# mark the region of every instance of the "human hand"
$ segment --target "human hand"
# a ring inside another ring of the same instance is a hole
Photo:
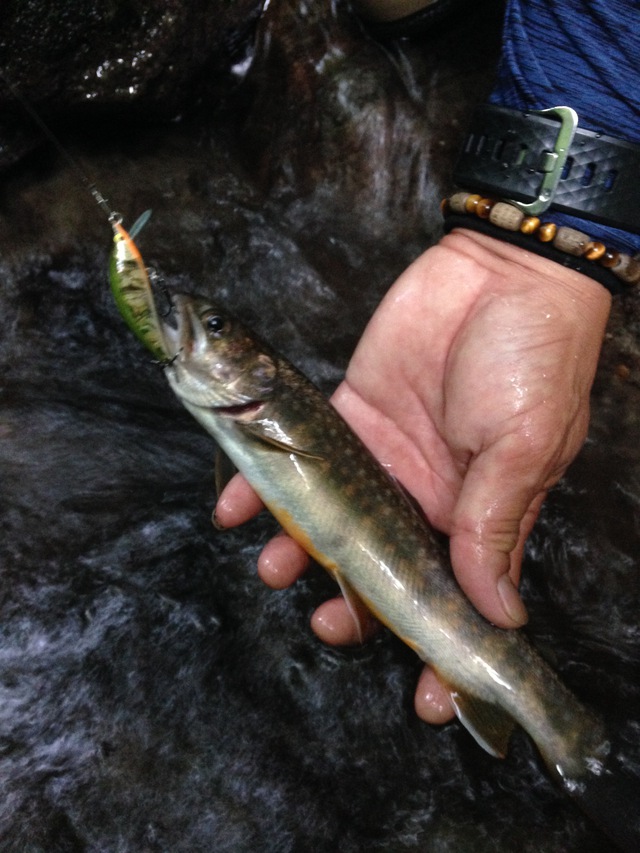
[[[370,321],[353,356],[345,377],[331,401],[377,457],[417,500],[433,525],[450,537],[451,562],[459,584],[483,616],[503,628],[516,627],[526,622],[526,612],[517,591],[524,545],[548,489],[557,482],[579,450],[587,431],[590,394],[611,300],[603,286],[553,262],[475,232],[454,231],[415,261],[393,285]],[[281,589],[299,578],[309,558],[294,541],[281,534],[266,545],[259,559],[258,572],[267,585]],[[336,645],[357,642],[357,630],[342,598],[321,604],[313,616],[312,627],[322,640]],[[258,498],[241,477],[234,478],[219,498],[215,519],[225,528],[245,521],[262,507]],[[416,710],[427,722],[443,722],[453,715],[446,692],[426,666],[416,691]],[[366,625],[374,630],[372,616]]]

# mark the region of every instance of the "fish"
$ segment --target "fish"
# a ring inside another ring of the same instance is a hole
[[[496,757],[505,757],[512,730],[519,725],[531,737],[555,779],[597,820],[623,849],[639,849],[638,781],[622,775],[601,721],[574,696],[519,630],[504,630],[491,624],[475,610],[456,582],[448,558],[447,547],[403,489],[370,452],[317,387],[283,357],[207,298],[175,293],[172,314],[163,320],[162,338],[170,356],[163,366],[171,390],[245,477],[287,533],[336,579],[348,600],[362,602],[387,627],[432,667],[448,690],[457,717],[483,748]],[[637,825],[620,839],[620,824]]]
[[[441,542],[394,481],[314,385],[235,320],[206,301],[182,296],[173,297],[177,321],[174,358],[164,372],[175,395],[217,442],[287,532],[338,581],[347,596],[356,595],[377,618],[435,669],[449,691],[456,714],[487,752],[503,756],[515,721],[528,731],[545,757],[564,778],[579,778],[588,759],[600,760],[604,750],[603,739],[593,720],[517,632],[497,629],[482,618],[459,590],[449,568]],[[169,341],[172,327],[166,326],[164,340]]]

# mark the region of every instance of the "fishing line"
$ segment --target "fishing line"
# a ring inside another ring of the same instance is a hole
[[[115,211],[77,160],[70,154],[30,102],[11,82],[0,66],[0,77],[11,94],[22,107],[33,122],[54,146],[79,181],[91,194],[106,216],[113,229],[115,260],[113,256],[110,265],[110,276],[111,286],[118,308],[132,331],[152,350],[163,355],[164,351],[154,303],[159,291],[166,304],[160,315],[164,319],[172,317],[173,304],[169,290],[155,271],[146,269],[133,239],[143,228],[151,216],[151,210],[146,211],[135,221],[128,234],[122,225],[123,217]],[[167,364],[163,358],[160,363]]]
[[[56,149],[62,156],[83,185],[89,191],[100,208],[106,213],[108,220],[112,222],[117,219],[121,218],[111,207],[109,203],[76,159],[65,148],[57,137],[41,117],[29,101],[10,81],[5,74],[2,68],[0,68],[0,77],[11,94],[22,107],[36,125],[54,145]]]

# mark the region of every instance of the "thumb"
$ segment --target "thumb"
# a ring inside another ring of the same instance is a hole
[[[508,628],[518,627],[527,622],[528,615],[517,590],[525,542],[539,513],[546,491],[530,469],[524,472],[520,466],[504,466],[504,460],[496,459],[497,453],[489,450],[475,458],[468,469],[458,501],[454,510],[450,534],[450,552],[453,569],[460,586],[474,605],[485,617],[498,626]]]

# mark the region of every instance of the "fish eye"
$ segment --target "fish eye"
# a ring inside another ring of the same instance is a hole
[[[216,314],[209,314],[204,320],[204,325],[208,333],[209,333],[215,336],[219,336],[226,329],[227,323],[223,316]]]

